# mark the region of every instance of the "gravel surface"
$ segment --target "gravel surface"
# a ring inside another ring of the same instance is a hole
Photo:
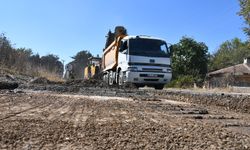
[[[31,82],[28,84],[23,84],[18,87],[21,89],[29,89],[39,91],[51,91],[65,93],[76,93],[86,95],[93,95],[112,96],[127,97],[131,97],[134,99],[138,99],[147,100],[163,98],[168,99],[172,99],[178,101],[182,101],[190,103],[198,104],[208,106],[206,105],[212,106],[216,106],[220,107],[225,110],[232,110],[244,113],[250,113],[250,95],[247,93],[212,92],[207,91],[185,90],[168,89],[162,90],[156,90],[144,88],[145,89],[137,89],[131,85],[124,87],[120,88],[116,86],[111,87],[99,80],[95,80],[83,81],[84,80],[69,81],[65,83],[58,84],[44,80],[35,80],[36,82]],[[46,83],[49,82],[49,84]]]
[[[124,96],[133,94],[132,92],[119,90],[115,92],[111,90],[109,94],[104,94],[96,89],[88,89],[87,94],[69,94],[46,92],[25,92],[0,91],[0,149],[188,149],[240,149],[238,150],[250,149],[250,115],[238,112],[222,110],[215,107],[207,107],[198,104],[177,102],[166,99],[155,91],[142,91],[134,93],[133,96]]]
[[[138,89],[130,85],[120,88],[113,86],[112,88],[99,80],[79,81],[69,81],[65,83],[60,83],[52,82],[44,78],[35,78],[33,81],[31,77],[7,75],[0,72],[0,89],[3,84],[6,90],[0,90],[0,149],[112,149],[187,149],[229,149],[250,150],[250,95],[246,94],[240,94],[201,92],[190,90],[176,90],[168,89],[166,90]],[[6,88],[11,84],[18,84],[18,89],[12,87]]]

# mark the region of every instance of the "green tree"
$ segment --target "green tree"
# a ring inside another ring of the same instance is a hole
[[[47,73],[50,73],[61,76],[63,73],[63,65],[61,61],[59,61],[59,57],[51,54],[46,56],[40,57],[38,54],[34,55],[31,49],[23,48],[14,48],[11,43],[9,39],[3,33],[1,34],[0,35],[0,67],[7,68],[11,70],[15,71],[19,73],[23,73],[31,75],[38,75],[38,72],[42,70],[43,71]]]
[[[6,37],[4,33],[3,33],[1,34],[0,35],[0,65],[3,66],[8,67],[6,68],[11,68],[13,64],[12,65],[12,60],[14,57],[13,55],[15,51],[12,47],[10,40]]]
[[[55,73],[61,76],[63,75],[63,63],[59,60],[60,58],[58,56],[51,54],[44,56],[41,57],[41,65],[42,67],[50,72]]]
[[[30,70],[29,63],[29,58],[32,54],[32,50],[30,49],[23,48],[20,48],[16,49],[13,55],[14,57],[12,59],[13,66],[15,66],[15,70],[17,70],[21,72],[25,73]]]
[[[79,52],[74,56],[71,58],[75,59],[69,64],[72,64],[73,66],[73,70],[74,78],[83,78],[84,76],[84,68],[87,66],[88,62],[88,58],[92,56],[92,55],[89,51],[85,50],[83,50]]]
[[[89,51],[85,50],[83,50],[79,52],[74,56],[71,58],[73,58],[75,63],[76,63],[85,64],[83,65],[87,64],[88,60],[88,58],[92,56],[92,55]]]
[[[194,39],[186,37],[183,37],[180,41],[180,42],[172,46],[172,63],[173,75],[173,79],[177,79],[181,76],[191,76],[195,78],[204,78],[207,72],[208,54],[208,48],[204,43],[195,41]]]
[[[246,25],[247,23],[247,27],[244,28],[244,32],[249,36],[250,39],[250,0],[239,0],[240,5],[240,9],[241,8],[239,13],[238,14],[243,17],[243,20],[244,18]]]
[[[248,43],[249,42],[243,42],[238,38],[234,38],[233,40],[229,41],[227,41],[221,44],[217,52],[211,56],[211,58],[209,64],[209,70],[211,71],[216,70],[230,66],[237,64],[239,64],[243,62],[243,59],[250,56],[250,49],[247,47]]]

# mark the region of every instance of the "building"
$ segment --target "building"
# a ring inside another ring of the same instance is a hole
[[[206,85],[208,88],[221,87],[235,86],[246,87],[250,87],[250,58],[246,58],[242,64],[235,65],[208,73],[206,77]]]

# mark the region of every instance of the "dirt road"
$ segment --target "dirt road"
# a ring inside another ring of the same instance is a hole
[[[0,97],[0,149],[241,149],[250,149],[250,114],[233,111],[227,111],[215,106],[201,105],[168,99],[160,96],[155,96],[150,98],[146,95],[139,94],[134,97],[128,96],[118,96],[112,95],[106,96],[95,90],[91,92],[100,94],[82,94],[77,95],[61,93],[43,92],[8,93],[2,91]],[[86,91],[88,93],[92,91]]]

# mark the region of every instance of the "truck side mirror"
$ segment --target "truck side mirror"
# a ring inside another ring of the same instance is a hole
[[[173,52],[173,45],[171,45],[170,44],[169,49],[170,56],[172,56]]]
[[[123,43],[124,42],[120,41],[119,46],[119,52],[122,52],[123,50]]]
[[[128,49],[124,50],[121,52],[124,54],[128,54]]]

